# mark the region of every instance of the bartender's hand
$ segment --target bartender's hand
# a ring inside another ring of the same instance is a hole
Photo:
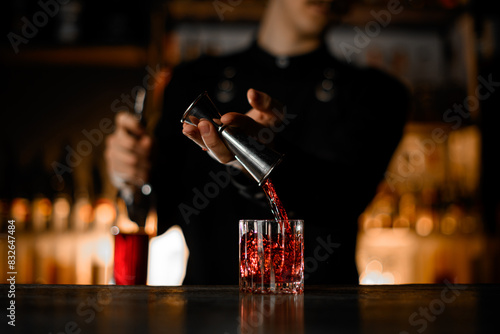
[[[147,182],[151,166],[149,157],[151,152],[152,142],[152,138],[146,134],[145,130],[134,116],[126,112],[121,112],[116,115],[115,121],[116,127],[114,132],[106,138],[105,158],[109,175],[113,184],[119,189],[123,189],[127,187],[134,186],[140,187]]]
[[[262,129],[279,126],[284,116],[284,112],[283,105],[266,94],[250,88],[247,93],[247,97],[252,109],[245,114],[242,114],[233,112],[225,114],[221,117],[222,124],[230,126],[239,127],[248,134],[258,139],[263,135]],[[234,160],[234,156],[227,148],[219,136],[216,129],[211,122],[205,120],[201,120],[197,127],[183,122],[183,134],[192,140],[205,150],[220,162],[226,164]],[[270,132],[266,131],[266,135]],[[268,140],[268,135],[265,139]]]

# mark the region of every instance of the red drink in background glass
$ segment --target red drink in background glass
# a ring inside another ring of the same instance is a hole
[[[149,242],[149,235],[142,230],[136,233],[119,233],[115,235],[114,264],[114,277],[117,285],[145,285],[147,282],[147,273]]]

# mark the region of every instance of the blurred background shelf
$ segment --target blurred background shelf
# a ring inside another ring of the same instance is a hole
[[[38,47],[28,48],[16,55],[6,48],[0,49],[1,55],[0,60],[6,63],[19,66],[24,64],[33,65],[54,65],[59,66],[78,65],[112,67],[119,67],[142,68],[147,64],[147,51],[145,48],[133,45],[124,45],[120,46],[77,46],[55,47]]]
[[[266,5],[266,1],[232,1],[230,2],[221,0],[211,1],[191,1],[173,0],[168,5],[171,16],[174,20],[193,21],[255,22],[259,21],[264,11]],[[451,4],[453,8],[448,8],[442,5],[437,2],[433,4],[430,0],[427,5],[422,1],[414,0],[416,1],[404,1],[392,2],[397,4],[398,14],[391,15],[391,23],[394,24],[443,25],[449,23],[455,17],[465,10],[459,3]],[[375,19],[373,12],[388,11],[388,6],[386,1],[354,1],[351,9],[341,20],[342,23],[355,25],[360,25],[365,24]]]
[[[264,11],[267,1],[256,0],[227,2],[222,0],[210,1],[175,0],[163,2],[148,2],[137,14],[129,1],[119,10],[108,5],[100,8],[91,1],[79,1],[79,6],[74,7],[68,15],[71,19],[65,24],[60,10],[55,18],[39,28],[37,35],[16,46],[21,51],[16,53],[5,38],[0,46],[0,61],[6,64],[18,65],[23,63],[34,64],[81,65],[119,67],[139,67],[152,62],[152,53],[161,52],[150,48],[157,48],[166,31],[180,24],[195,24],[226,26],[231,29],[235,26],[256,26]],[[444,7],[435,1],[431,1],[427,4],[417,0],[412,2],[398,1],[397,14],[391,14],[385,1],[356,1],[339,22],[346,27],[364,25],[381,20],[393,26],[422,29],[438,28],[446,29],[461,15],[466,12],[465,7],[457,3],[449,8]],[[3,20],[5,25],[11,22],[12,26],[5,26],[7,31],[23,38],[21,18],[29,18],[42,10],[32,5],[25,8],[26,12],[21,11],[22,6],[12,6],[14,16]],[[151,13],[145,12],[148,7]],[[140,25],[141,29],[133,30]]]
[[[233,1],[233,3],[239,3],[235,6],[230,4],[226,1],[187,1],[175,0],[168,3],[168,8],[172,19],[180,21],[203,21],[246,22],[258,22],[263,14],[265,7],[265,1]]]

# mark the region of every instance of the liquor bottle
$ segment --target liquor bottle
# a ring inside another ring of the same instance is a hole
[[[30,284],[35,283],[37,263],[36,248],[37,236],[33,227],[42,224],[46,225],[50,218],[52,210],[52,202],[47,198],[40,194],[35,196],[32,202],[18,198],[15,205],[22,206],[26,206],[26,210],[30,210],[31,214],[31,221],[24,224],[19,224],[16,230],[17,238],[17,253],[17,270],[18,274],[17,281],[21,284]]]
[[[128,215],[131,221],[135,222],[141,227],[145,227],[147,217],[151,208],[152,198],[152,186],[146,182],[139,186],[132,186],[126,187],[120,191],[120,196],[126,204]],[[133,115],[145,129],[146,127],[146,120],[144,116],[144,107],[146,95],[146,91],[143,87],[137,88],[137,94],[135,99]]]
[[[75,284],[92,284],[92,258],[93,242],[92,235],[90,232],[90,224],[92,223],[94,214],[94,209],[91,203],[88,190],[84,189],[75,192],[75,204],[74,204],[70,220],[72,237],[75,247],[75,260],[74,264],[75,276]]]
[[[114,279],[116,284],[121,285],[143,285],[147,283],[147,277],[149,246],[150,239],[156,232],[155,223],[148,225],[148,217],[152,211],[153,193],[150,184],[145,183],[140,186],[131,186],[120,190],[118,203],[119,215],[116,224],[111,231],[114,236]],[[146,90],[141,87],[137,92],[134,108],[134,115],[138,120],[142,126],[146,127],[146,122],[143,116],[144,112],[144,103],[146,95]],[[126,208],[126,215],[123,214],[124,205]]]
[[[50,236],[55,241],[54,248],[54,257],[56,269],[56,284],[73,284],[75,279],[75,272],[74,268],[75,256],[75,244],[73,240],[72,235],[69,229],[69,219],[71,211],[71,200],[67,195],[61,194],[54,200],[53,209],[53,217]]]
[[[90,232],[92,240],[92,284],[109,284],[112,278],[113,258],[113,237],[110,231],[116,217],[116,208],[114,204],[110,199],[100,196],[98,197],[94,209],[94,219],[93,226]]]
[[[22,283],[32,281],[32,255],[33,257],[32,244],[33,244],[31,235],[26,230],[30,220],[31,214],[30,202],[27,198],[19,197],[12,199],[9,218],[14,221],[14,235],[12,235],[15,239],[15,251],[16,261],[15,270],[17,273],[16,278],[16,282]],[[3,230],[7,231],[7,226],[5,226]],[[6,259],[7,251],[4,257]]]
[[[92,265],[91,269],[92,277],[92,284],[109,284],[112,280],[113,256],[113,237],[110,231],[116,219],[116,207],[113,201],[107,197],[103,190],[103,177],[97,161],[94,161],[92,169],[92,181],[94,197],[96,198],[94,206],[94,212],[92,226],[89,232],[92,245]]]
[[[8,224],[7,220],[3,219],[0,222],[0,256],[3,258],[0,258],[0,266],[1,270],[0,275],[0,284],[5,284],[7,283],[6,279],[8,278],[6,273],[8,273],[6,269],[8,264],[7,261],[8,247],[8,243],[7,224]]]
[[[48,284],[55,284],[61,281],[59,277],[70,275],[70,278],[62,280],[65,284],[71,282],[71,270],[66,268],[71,267],[71,259],[67,260],[72,252],[72,244],[67,242],[66,238],[62,238],[62,234],[66,232],[68,225],[68,219],[71,207],[71,192],[73,181],[71,175],[67,172],[60,174],[53,168],[50,172],[44,168],[43,162],[38,161],[35,165],[34,179],[35,189],[35,199],[33,202],[33,210],[32,231],[34,238],[33,246],[35,255],[34,260],[35,283]],[[66,151],[62,147],[60,151],[61,152],[58,162],[64,162]],[[60,265],[66,260],[66,265]]]
[[[39,150],[29,165],[24,169],[14,174],[15,183],[18,187],[16,197],[12,204],[12,208],[13,216],[17,216],[16,239],[16,253],[17,281],[22,284],[35,283],[37,278],[37,271],[41,269],[40,262],[42,262],[41,257],[37,252],[38,235],[36,229],[42,226],[47,226],[52,213],[52,204],[49,198],[50,191],[48,185],[43,163],[44,159],[44,153]]]
[[[7,283],[6,269],[7,267],[8,241],[7,233],[8,229],[8,220],[11,219],[9,209],[11,200],[11,196],[10,192],[11,188],[10,182],[11,168],[13,159],[10,153],[9,146],[4,144],[3,139],[0,143],[0,155],[3,159],[0,159],[0,257],[0,266],[1,270],[0,275],[0,283]]]

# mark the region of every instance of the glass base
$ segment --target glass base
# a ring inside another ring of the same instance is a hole
[[[302,294],[304,290],[304,286],[303,282],[278,283],[270,284],[264,284],[250,281],[240,280],[240,292],[244,293],[261,294]]]

